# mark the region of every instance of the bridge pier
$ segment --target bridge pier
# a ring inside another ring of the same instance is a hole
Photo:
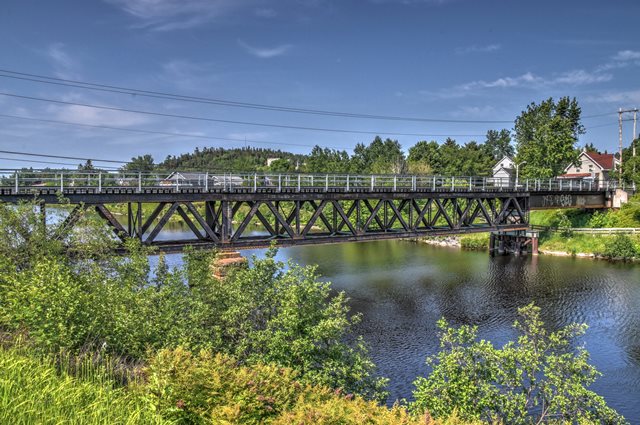
[[[518,230],[516,231],[505,231],[491,232],[489,246],[489,251],[491,256],[500,255],[507,255],[512,254],[517,256],[529,254],[538,255],[538,233],[529,231]]]
[[[220,280],[226,278],[232,269],[246,267],[248,263],[247,259],[241,255],[239,251],[221,251],[215,257],[210,267],[213,276]]]

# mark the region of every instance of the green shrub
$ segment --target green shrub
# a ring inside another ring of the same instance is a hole
[[[604,257],[610,259],[616,259],[629,260],[640,256],[640,254],[633,241],[630,237],[624,234],[618,234],[605,245],[604,251],[600,254]]]
[[[231,357],[206,351],[195,354],[179,348],[174,350],[162,350],[152,357],[146,371],[147,383],[143,388],[149,403],[165,418],[181,423],[206,424],[262,424],[285,425],[293,424],[358,425],[362,424],[407,425],[429,424],[434,425],[461,425],[465,423],[454,414],[446,421],[430,421],[428,416],[415,417],[410,415],[405,408],[397,405],[390,409],[341,390],[336,390],[321,386],[315,386],[299,381],[300,374],[292,370],[272,365],[256,364],[250,367],[240,365]]]
[[[427,360],[434,370],[428,377],[420,377],[415,381],[414,402],[410,406],[412,411],[418,414],[428,411],[436,417],[449,417],[456,408],[463,419],[471,420],[500,421],[511,424],[544,423],[554,420],[563,420],[578,423],[589,421],[600,423],[626,423],[623,418],[605,404],[604,399],[586,388],[600,375],[588,361],[588,354],[584,347],[574,345],[574,339],[585,332],[586,325],[570,325],[556,332],[548,333],[539,318],[540,309],[532,305],[519,309],[520,317],[514,326],[521,334],[516,343],[510,342],[501,349],[497,349],[487,340],[476,341],[477,327],[465,326],[456,329],[451,327],[443,320],[439,321],[441,346],[442,350]]]

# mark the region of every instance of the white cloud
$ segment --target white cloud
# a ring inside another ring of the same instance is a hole
[[[248,3],[253,0],[103,0],[114,5],[143,22],[142,26],[151,28],[160,31],[165,31],[191,28],[204,24],[222,16],[224,16]]]
[[[615,53],[617,54],[612,57],[613,60],[617,61],[621,61],[640,60],[640,51],[625,50]]]
[[[238,40],[238,44],[243,48],[250,54],[259,58],[266,59],[275,57],[283,55],[287,53],[293,46],[290,44],[285,44],[271,48],[260,48],[252,46],[241,40]]]
[[[615,91],[605,92],[601,94],[596,95],[592,95],[585,98],[586,101],[594,103],[612,103],[618,105],[635,105],[640,104],[640,90],[631,90],[627,91]]]
[[[182,59],[173,59],[163,64],[161,71],[158,77],[163,83],[172,85],[182,90],[186,90],[190,91],[194,90],[201,91],[203,87],[207,87],[220,81],[220,75],[214,70],[212,65],[207,63],[199,63]]]
[[[119,111],[105,110],[83,106],[71,105],[60,106],[53,107],[51,112],[55,113],[55,119],[65,121],[83,124],[94,125],[104,125],[122,127],[128,127],[143,124],[148,122],[149,118],[138,114]]]
[[[488,53],[500,50],[503,47],[499,44],[488,44],[490,45],[479,46],[475,45],[464,47],[460,47],[455,49],[456,54],[460,54],[483,53]]]
[[[64,43],[56,42],[48,46],[45,52],[46,57],[50,60],[54,69],[54,72],[57,77],[71,79],[78,78],[77,71],[79,64],[70,56]]]
[[[609,81],[613,78],[611,74],[605,74],[598,72],[591,73],[584,70],[573,70],[562,74],[549,81],[549,84],[551,84],[585,85]]]
[[[278,15],[276,11],[274,9],[268,8],[257,8],[254,12],[256,16],[263,18],[269,19],[274,18]]]
[[[527,89],[539,89],[548,87],[564,85],[577,86],[593,84],[609,81],[613,78],[612,75],[599,72],[590,72],[583,70],[573,70],[558,74],[545,78],[529,72],[513,77],[503,77],[493,80],[488,81],[484,80],[477,80],[434,92],[426,91],[419,92],[423,95],[444,99],[460,98],[472,95],[477,95],[486,91],[486,90],[520,88]]]

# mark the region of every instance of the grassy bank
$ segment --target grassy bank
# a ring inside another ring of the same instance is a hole
[[[25,424],[181,424],[266,424],[283,425],[292,423],[311,424],[349,424],[448,425],[481,424],[459,420],[455,414],[446,420],[426,421],[426,417],[412,415],[402,406],[386,407],[342,391],[298,382],[296,371],[272,365],[259,364],[249,367],[242,366],[229,357],[204,351],[195,354],[180,348],[172,350],[162,350],[149,358],[141,379],[122,385],[108,371],[108,365],[100,361],[82,362],[82,369],[74,371],[61,366],[59,359],[41,354],[30,348],[0,347],[0,423]]]

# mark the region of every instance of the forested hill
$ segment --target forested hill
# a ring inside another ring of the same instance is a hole
[[[295,167],[296,163],[303,164],[306,155],[299,155],[279,150],[257,148],[247,147],[230,149],[220,148],[208,148],[206,147],[202,149],[196,148],[194,152],[182,154],[178,156],[168,156],[164,161],[159,164],[159,167],[166,169],[230,170],[241,171],[246,171],[267,170],[267,159],[272,158],[278,158],[285,161]]]

